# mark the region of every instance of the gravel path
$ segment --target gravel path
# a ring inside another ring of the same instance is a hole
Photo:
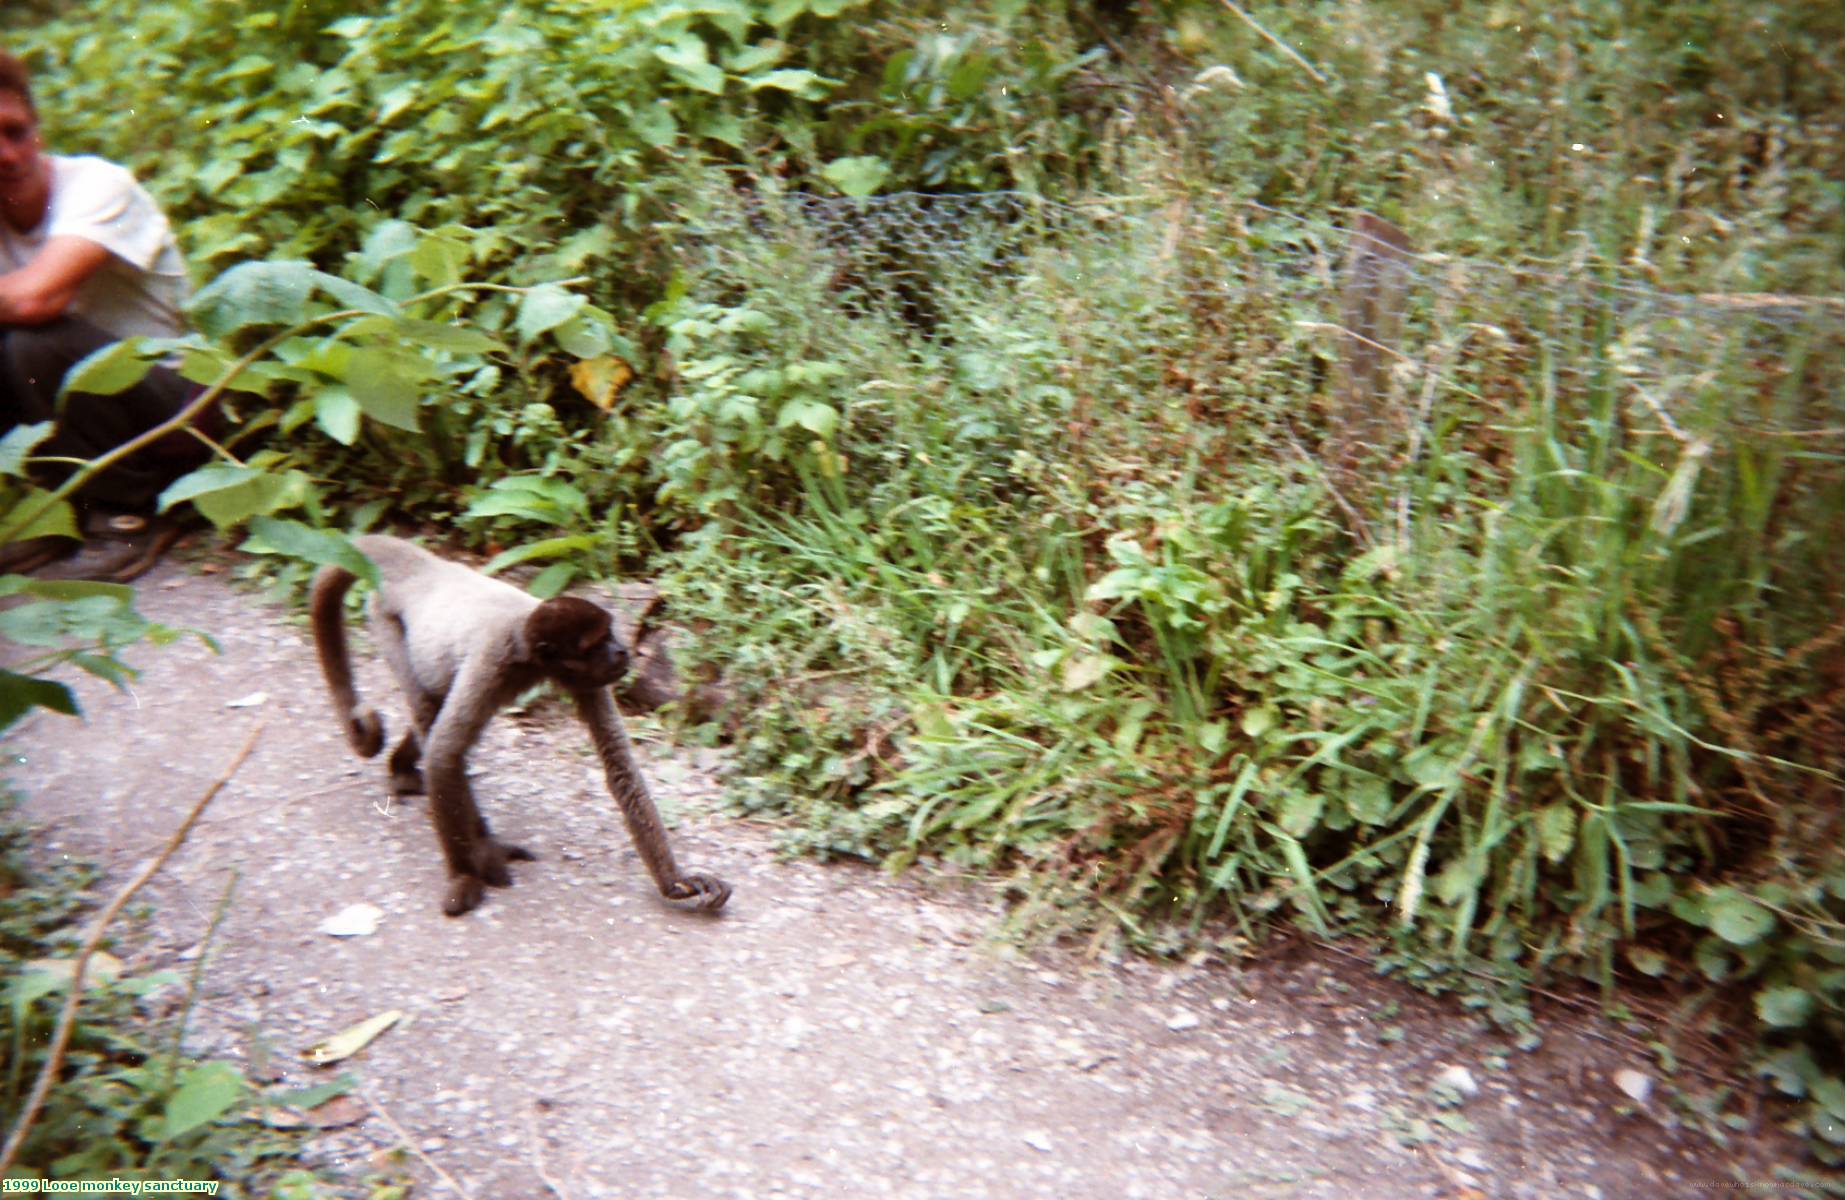
[[[235,892],[211,951],[193,1050],[238,1058],[254,1076],[300,1085],[328,1077],[299,1051],[365,1018],[396,1008],[408,1016],[345,1064],[420,1150],[482,1200],[551,1197],[1035,1197],[1100,1200],[1128,1197],[1650,1197],[1699,1194],[1768,1176],[1760,1148],[1721,1154],[1672,1129],[1660,1091],[1636,1106],[1612,1086],[1613,1071],[1646,1062],[1560,1029],[1540,1054],[1520,1055],[1461,1016],[1320,953],[1247,971],[1228,965],[1093,964],[1063,953],[1024,956],[996,937],[997,913],[976,888],[778,858],[771,830],[720,815],[711,752],[673,752],[646,720],[630,723],[684,863],[728,878],[736,895],[719,919],[674,911],[654,899],[580,732],[557,707],[497,720],[472,760],[479,799],[498,833],[540,855],[473,915],[443,918],[441,864],[421,801],[390,803],[380,763],[353,759],[329,716],[304,625],[190,566],[166,563],[139,585],[146,616],[211,633],[221,656],[193,641],[130,652],[145,673],[127,694],[83,681],[84,722],[38,713],[7,738],[46,851],[96,857],[116,880],[146,859],[259,721],[259,746],[149,894],[156,908],[145,934],[125,952],[136,969],[180,966],[195,956],[227,885]],[[361,1175],[400,1139],[376,1115],[320,1137],[314,1158]],[[383,910],[372,935],[337,939],[317,931],[322,920],[357,902]],[[360,684],[400,728],[401,712],[374,664]],[[1429,1093],[1443,1070],[1466,1096],[1444,1108]],[[410,1163],[419,1196],[448,1194],[421,1162]]]

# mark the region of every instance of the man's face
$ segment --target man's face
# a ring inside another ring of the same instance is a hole
[[[39,180],[42,149],[37,120],[22,96],[8,90],[0,90],[0,193],[10,192]]]

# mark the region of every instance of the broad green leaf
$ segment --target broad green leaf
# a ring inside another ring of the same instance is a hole
[[[359,406],[367,416],[386,425],[412,432],[418,431],[417,410],[421,399],[423,378],[429,364],[412,354],[374,346],[365,346],[353,350],[346,373],[347,385]]]
[[[779,31],[808,10],[807,0],[770,0],[764,12],[764,19]]]
[[[237,525],[256,515],[271,513],[303,504],[312,491],[312,483],[305,474],[295,471],[279,476],[266,474],[245,484],[196,497],[192,502],[195,508],[221,529]]]
[[[1343,797],[1345,804],[1356,820],[1366,825],[1382,825],[1388,818],[1391,805],[1391,798],[1388,786],[1383,780],[1375,778],[1362,778],[1353,781]]]
[[[825,93],[827,81],[812,71],[801,69],[776,69],[747,77],[742,81],[752,90],[770,88],[818,98]]]
[[[395,303],[368,288],[338,276],[322,272],[315,272],[315,280],[324,291],[343,307],[371,313],[392,316],[399,315],[400,309]]]
[[[74,365],[66,375],[59,391],[60,401],[72,393],[114,395],[126,390],[142,381],[155,364],[158,355],[151,356],[143,350],[143,338],[135,336],[111,343],[87,356]]]
[[[786,57],[788,47],[782,42],[772,40],[746,47],[726,56],[724,62],[726,69],[736,75],[745,76],[781,61]]]
[[[236,363],[236,359],[228,351],[215,346],[190,347],[183,355],[178,373],[188,381],[208,386],[219,383]],[[228,385],[232,390],[260,393],[266,389],[262,378],[253,367],[245,367],[241,373],[227,380]]]
[[[515,327],[520,339],[528,341],[571,320],[588,302],[583,295],[570,292],[554,284],[545,284],[534,288],[523,297]]]
[[[1778,986],[1763,989],[1755,995],[1755,1008],[1759,1018],[1767,1025],[1778,1028],[1796,1028],[1806,1024],[1815,1007],[1815,998],[1810,990],[1795,986]]]
[[[587,535],[573,535],[548,539],[507,550],[496,556],[481,568],[482,574],[493,575],[513,565],[539,558],[555,558],[594,549],[597,543],[594,537]]]
[[[970,53],[963,57],[951,73],[947,84],[948,92],[954,100],[964,102],[973,98],[979,94],[991,72],[992,62],[987,56],[977,53]]]
[[[414,226],[402,220],[387,220],[374,227],[366,236],[363,242],[359,260],[368,270],[376,272],[389,263],[410,254],[416,249],[420,232]]]
[[[1292,792],[1283,800],[1277,822],[1280,827],[1293,837],[1304,837],[1316,828],[1324,808],[1324,797],[1318,793]]]
[[[581,491],[562,480],[535,476],[513,476],[496,481],[486,494],[475,499],[464,514],[464,519],[507,515],[520,516],[543,522],[556,522],[568,516],[580,515],[587,510],[587,499]]]
[[[64,684],[0,669],[0,730],[5,729],[35,707],[42,707],[73,717],[81,714],[71,690]]]
[[[567,318],[552,330],[553,338],[563,350],[579,359],[593,359],[609,353],[612,343],[607,322],[586,310]]]
[[[1810,1080],[1816,1080],[1822,1073],[1806,1047],[1796,1045],[1781,1048],[1770,1052],[1756,1064],[1756,1073],[1771,1080],[1776,1090],[1787,1096],[1801,1098],[1806,1096]]]
[[[1556,803],[1538,809],[1535,815],[1540,848],[1545,859],[1552,864],[1561,863],[1574,846],[1575,838],[1576,814],[1574,807],[1567,803]]]
[[[871,195],[881,187],[890,174],[890,167],[883,159],[873,156],[856,156],[833,160],[821,172],[822,177],[835,185],[847,196],[860,197]]]
[[[74,507],[67,499],[48,500],[48,493],[37,487],[7,490],[11,505],[0,513],[0,544],[44,536],[59,536],[77,539],[81,536]],[[28,513],[36,513],[25,524],[17,524]]]
[[[1668,969],[1669,963],[1665,956],[1656,950],[1641,946],[1629,946],[1626,951],[1630,963],[1643,974],[1655,978],[1664,975]]]
[[[379,98],[375,122],[379,125],[383,125],[415,103],[422,85],[416,81],[410,81],[396,86]]]
[[[1832,1116],[1845,1120],[1845,1081],[1834,1075],[1822,1075],[1812,1082],[1810,1090],[1813,1099],[1819,1107]]]
[[[264,475],[261,469],[213,461],[173,482],[161,494],[158,500],[158,509],[162,512],[168,511],[172,506],[192,499],[197,496],[246,484]]]
[[[329,385],[315,394],[313,401],[316,424],[330,437],[341,444],[351,446],[356,440],[360,429],[362,410],[357,400],[345,386]]]
[[[1452,748],[1444,744],[1437,743],[1417,747],[1405,757],[1404,768],[1410,779],[1419,785],[1430,790],[1441,790],[1457,786],[1460,781],[1460,775],[1455,762],[1449,755]]]
[[[1735,964],[1731,953],[1722,939],[1712,936],[1701,939],[1694,950],[1694,961],[1703,975],[1714,984],[1724,982],[1734,971]]]
[[[294,325],[303,320],[318,272],[310,263],[297,261],[249,262],[235,266],[206,285],[192,299],[187,309],[198,327],[212,338],[223,338],[242,328],[257,325]]]
[[[709,62],[707,47],[703,40],[689,33],[669,44],[655,47],[653,52],[656,58],[667,65],[675,77],[688,86],[712,94],[722,94],[726,77],[721,69]]]
[[[536,575],[526,586],[529,594],[539,599],[548,599],[560,593],[579,574],[579,568],[575,563],[568,561],[560,561],[550,565]]]
[[[417,274],[435,286],[448,286],[459,282],[471,256],[469,246],[458,239],[441,233],[428,232],[421,235],[410,255],[410,263]]]
[[[1711,930],[1731,945],[1746,946],[1757,942],[1774,928],[1776,921],[1772,913],[1744,894],[1730,889],[1723,889],[1712,895],[1710,902]]]
[[[32,424],[17,425],[0,438],[0,475],[18,477],[26,475],[25,459],[29,457],[35,448],[51,436],[55,429],[55,422],[45,421]]]
[[[182,1135],[221,1117],[237,1104],[244,1095],[247,1085],[236,1068],[227,1063],[215,1062],[191,1067],[181,1074],[178,1086],[169,1098],[165,1107],[163,1137],[169,1139]]]
[[[340,567],[371,583],[378,582],[375,565],[343,535],[332,531],[316,529],[298,521],[258,515],[249,522],[250,536],[240,548],[247,553],[276,553],[319,565],[330,565]]]
[[[678,125],[668,101],[661,99],[650,105],[643,107],[630,118],[630,124],[636,134],[648,145],[657,149],[670,145],[677,137]]]
[[[306,475],[298,471],[275,474],[254,468],[212,463],[176,481],[159,498],[159,510],[165,512],[178,503],[190,501],[196,509],[221,528],[240,524],[254,516],[271,513],[303,503],[312,491],[312,484]]]
[[[778,412],[777,427],[783,429],[797,424],[824,439],[831,437],[839,423],[839,412],[827,403],[807,398],[796,398],[785,403]]]
[[[1253,739],[1258,739],[1275,725],[1279,719],[1277,711],[1273,706],[1267,704],[1245,710],[1240,719],[1239,725],[1244,734]]]

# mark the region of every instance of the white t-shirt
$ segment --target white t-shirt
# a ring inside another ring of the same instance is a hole
[[[37,227],[22,234],[0,220],[0,274],[29,264],[52,236],[74,235],[103,246],[112,256],[79,287],[69,310],[120,338],[138,334],[159,337],[179,336],[186,330],[182,310],[190,289],[186,265],[165,215],[127,169],[99,158],[50,155],[53,179],[48,213]]]

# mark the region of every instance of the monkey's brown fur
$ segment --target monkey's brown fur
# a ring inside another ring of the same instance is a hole
[[[662,896],[708,912],[724,907],[730,887],[711,875],[681,873],[607,690],[627,670],[629,658],[605,609],[572,596],[540,602],[519,590],[394,537],[367,534],[352,541],[377,566],[380,583],[371,603],[372,635],[411,707],[411,725],[388,759],[394,791],[402,795],[425,791],[425,777],[417,768],[426,750],[431,814],[451,877],[443,911],[457,916],[479,905],[485,886],[509,886],[508,861],[532,859],[526,850],[495,840],[480,814],[467,779],[464,759],[496,711],[539,682],[550,680],[569,693],[590,735],[637,849]],[[368,759],[382,750],[386,731],[376,711],[358,703],[344,635],[343,598],[356,576],[332,565],[316,575],[310,604],[317,649],[336,713],[354,750]]]

